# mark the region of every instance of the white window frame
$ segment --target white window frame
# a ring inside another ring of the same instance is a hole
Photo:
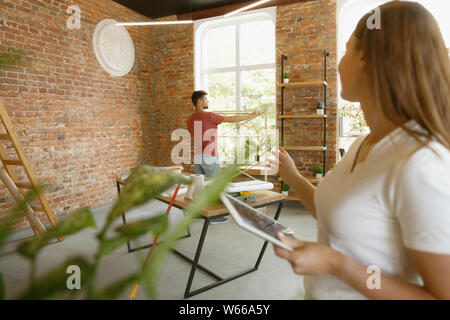
[[[356,6],[366,7],[366,12],[388,1],[386,0],[338,0],[336,14],[337,12],[337,36],[338,62],[342,58],[345,52],[345,42],[347,41],[346,36],[343,31],[341,27],[341,21],[344,21],[346,10],[351,6],[355,7]],[[340,116],[340,131],[339,136],[342,138],[348,138],[360,136],[361,135],[354,135],[344,134],[342,125],[343,121],[342,116]],[[339,110],[348,102],[339,95],[338,98],[338,106]],[[441,31],[448,47],[450,47],[450,39],[448,34],[444,34],[442,25],[440,25]],[[439,4],[444,8],[441,13],[448,12],[446,9],[450,7],[449,3],[443,1]],[[338,77],[338,92],[341,92],[341,88],[340,77]],[[435,11],[435,18],[440,22],[438,17],[436,15],[437,14]],[[421,3],[421,0],[412,0],[420,3]],[[442,19],[442,15],[440,18]],[[426,5],[423,6],[427,7]],[[450,56],[450,49],[449,54]],[[430,10],[433,13],[434,12]]]
[[[206,19],[198,20],[194,22],[194,32],[195,36],[194,45],[195,50],[194,57],[194,68],[195,90],[203,90],[208,91],[207,83],[207,79],[204,75],[209,74],[227,72],[235,72],[236,80],[236,102],[236,111],[241,111],[241,72],[246,71],[266,69],[276,69],[276,55],[274,63],[244,66],[240,66],[240,38],[239,40],[240,25],[248,22],[270,20],[276,28],[276,7],[272,7],[251,11],[250,13],[245,12],[229,18],[218,17]],[[205,66],[206,46],[203,46],[204,40],[210,30],[217,27],[231,26],[229,25],[235,25],[236,39],[236,65],[232,67],[209,69]]]
[[[346,17],[348,7],[364,7],[363,12],[366,13],[372,9],[388,1],[389,0],[338,0],[337,7],[337,49],[338,61],[340,62],[345,53],[346,41],[347,41],[345,31],[341,26],[341,21],[344,21]],[[340,130],[339,134],[340,138],[346,138],[357,137],[365,134],[366,133],[356,134],[348,134],[343,131],[344,123],[342,115],[339,115],[339,126]],[[338,109],[341,110],[348,101],[344,100],[339,93],[338,98]],[[342,88],[341,85],[340,78],[338,75],[338,79],[337,83],[338,87],[338,92],[341,92]],[[361,18],[363,15],[361,13]]]

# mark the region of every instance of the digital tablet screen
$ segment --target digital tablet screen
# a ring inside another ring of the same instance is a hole
[[[275,220],[259,212],[255,209],[247,206],[242,202],[237,200],[232,197],[227,195],[227,197],[230,201],[244,222],[265,233],[270,235],[275,238],[277,233],[282,233],[289,236],[293,236],[294,232],[288,228],[280,224]]]

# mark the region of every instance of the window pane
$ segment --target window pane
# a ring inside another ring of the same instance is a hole
[[[274,130],[276,126],[275,88],[275,69],[262,69],[260,70],[245,71],[241,72],[241,104],[243,110],[267,110],[265,115],[256,118],[240,127],[240,134],[247,137],[246,150],[248,157],[251,161],[256,161],[258,154],[261,159],[270,152],[271,148],[277,141],[267,136],[270,132],[264,132],[266,127],[266,121],[265,117],[267,117],[267,130]]]
[[[388,2],[388,0],[375,0],[362,2],[358,2],[354,0],[353,3],[349,4],[342,9],[339,20],[339,36],[338,40],[340,49],[339,58],[340,59],[344,56],[346,49],[346,44],[353,32],[358,22],[364,15],[372,10],[376,7]],[[349,112],[347,109],[347,117],[342,116],[344,107],[345,109],[347,104],[351,104],[351,102],[345,100],[338,94],[338,102],[341,115],[340,118],[341,123],[340,127],[340,131],[341,136],[361,135],[365,133],[368,128],[363,128],[358,126],[354,119],[351,119],[353,111]],[[355,112],[362,112],[358,103],[351,107],[353,108]],[[341,90],[340,78],[338,76],[338,88]],[[342,140],[340,140],[340,147],[342,147]],[[352,139],[347,141],[353,141]]]
[[[206,39],[206,53],[207,65],[206,63],[208,69],[215,68],[232,67],[236,65],[236,45],[235,26],[233,25],[231,26],[217,27],[208,32]]]
[[[208,91],[211,111],[218,111],[227,110],[236,111],[236,72],[227,72],[225,73],[215,73],[207,75]],[[219,140],[218,138],[219,156],[221,163],[234,160],[235,145],[233,138],[222,137],[224,135],[229,136],[235,134],[234,130],[235,124],[233,123],[222,123],[218,128]]]
[[[271,68],[272,69],[265,69],[246,71],[241,72],[241,104],[243,110],[263,109],[272,105],[272,103],[275,99],[275,70]]]
[[[229,164],[232,163],[236,163],[236,160],[235,162],[237,156],[236,151],[236,145],[237,145],[236,141],[237,139],[228,135],[224,136],[219,132],[218,144],[219,150],[219,159],[220,163],[225,163]],[[222,125],[218,127],[220,132],[220,128],[221,130],[223,125]]]
[[[339,33],[340,51],[340,58],[345,54],[346,41],[347,42],[355,29],[358,22],[364,15],[372,10],[376,7],[382,5],[390,0],[375,0],[362,2],[362,1],[357,2],[353,0],[354,3],[345,6],[345,9],[342,10],[340,17],[339,27],[340,31]]]
[[[275,63],[275,25],[270,21],[264,21],[252,22],[241,24],[240,29],[240,65],[249,65],[262,64]]]
[[[341,123],[341,132],[342,136],[354,136],[361,135],[369,133],[369,128],[365,120],[364,115],[361,108],[359,103],[347,103],[340,109]]]
[[[224,73],[215,73],[207,75],[207,85],[208,89],[209,99],[211,101],[210,106],[212,110],[236,110],[236,79],[235,72],[228,72]]]
[[[447,47],[450,48],[450,20],[448,19],[448,15],[450,8],[450,3],[447,1],[425,0],[412,0],[421,4],[432,13],[434,17],[437,21],[440,27],[441,32]]]

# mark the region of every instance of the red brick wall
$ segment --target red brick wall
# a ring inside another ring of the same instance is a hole
[[[336,53],[337,49],[336,36],[336,0],[322,0],[320,1],[310,1],[278,7],[277,12],[276,40],[277,60],[277,81],[281,82],[281,53],[289,57],[283,63],[290,71],[290,81],[323,80],[323,49],[331,53],[327,60],[327,116],[327,149],[326,168],[332,168],[336,162],[337,150],[336,144],[337,130],[336,114],[337,106],[337,70]],[[284,123],[284,145],[317,146],[323,145],[323,119],[306,120],[302,119],[286,119]],[[316,103],[323,100],[323,88],[291,88],[285,89],[284,100],[284,113],[307,114],[316,113]],[[316,151],[289,151],[301,173],[310,177],[314,176],[313,168],[318,165],[322,165],[323,153]],[[280,112],[281,106],[281,89],[277,88],[277,107]]]
[[[153,69],[152,70],[152,94],[153,98],[152,103],[154,106],[153,119],[151,122],[152,132],[152,136],[155,142],[155,146],[152,150],[151,158],[156,160],[154,164],[163,166],[172,165],[171,154],[172,148],[180,142],[177,141],[171,142],[171,135],[174,130],[181,128],[187,129],[186,120],[194,110],[191,100],[191,96],[194,89],[194,68],[193,64],[194,48],[194,40],[193,25],[182,25],[180,26],[166,26],[153,29],[151,36],[152,50],[151,56]],[[172,17],[173,21],[177,17]]]
[[[172,129],[182,124],[184,120],[181,110],[190,104],[184,102],[193,89],[192,52],[192,27],[187,28],[182,26],[128,28],[136,49],[136,62],[130,73],[123,77],[113,78],[102,69],[93,53],[91,41],[96,24],[107,17],[122,21],[132,21],[149,19],[109,0],[96,1],[84,0],[63,1],[59,0],[27,0],[23,1],[0,1],[0,18],[5,18],[7,26],[0,26],[0,52],[5,52],[9,48],[22,48],[26,53],[26,61],[23,65],[0,72],[0,94],[33,168],[39,180],[50,184],[47,194],[50,204],[56,215],[66,215],[83,206],[95,207],[113,201],[116,197],[114,178],[117,173],[127,171],[141,163],[161,164],[168,159],[157,157],[166,151],[160,142],[166,140]],[[78,5],[81,9],[81,30],[70,30],[65,26],[69,16],[66,12],[68,5]],[[14,204],[5,187],[0,182],[0,223]],[[23,217],[14,228],[28,225]]]
[[[0,53],[11,47],[25,49],[27,56],[26,64],[0,72],[0,96],[6,107],[30,161],[40,181],[51,184],[47,196],[56,215],[66,215],[83,206],[95,207],[113,201],[116,197],[114,178],[117,173],[127,171],[141,163],[157,165],[171,165],[170,151],[177,142],[170,142],[170,136],[173,130],[186,127],[185,121],[192,112],[190,97],[194,87],[193,52],[193,25],[128,28],[136,49],[136,62],[130,73],[123,77],[113,78],[104,71],[96,60],[91,47],[92,34],[97,23],[107,17],[122,21],[148,19],[109,0],[96,1],[82,0],[26,0],[21,1],[0,1],[0,18],[6,17],[8,26],[0,26]],[[285,6],[277,8],[277,79],[280,79],[279,66],[281,53],[290,57],[286,64],[291,70],[291,78],[302,80],[322,77],[322,50],[327,49],[331,54],[328,65],[328,148],[327,167],[334,165],[336,157],[336,39],[335,1],[321,0]],[[286,122],[286,138],[298,144],[321,144],[321,122],[290,120]],[[293,113],[314,112],[315,102],[323,96],[319,89],[288,89],[285,110]],[[310,172],[313,166],[320,164],[321,153],[292,152],[300,170]],[[66,11],[68,5],[78,5],[81,9],[81,30],[67,30],[66,25],[68,15]],[[0,223],[13,203],[4,186],[0,183]],[[26,219],[21,219],[15,228],[27,225]],[[280,98],[278,89],[277,97],[279,109]]]

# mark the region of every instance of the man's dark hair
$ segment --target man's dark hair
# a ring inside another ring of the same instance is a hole
[[[201,90],[199,91],[194,91],[191,98],[193,103],[195,107],[199,99],[201,99],[205,96],[208,95],[207,92]]]

